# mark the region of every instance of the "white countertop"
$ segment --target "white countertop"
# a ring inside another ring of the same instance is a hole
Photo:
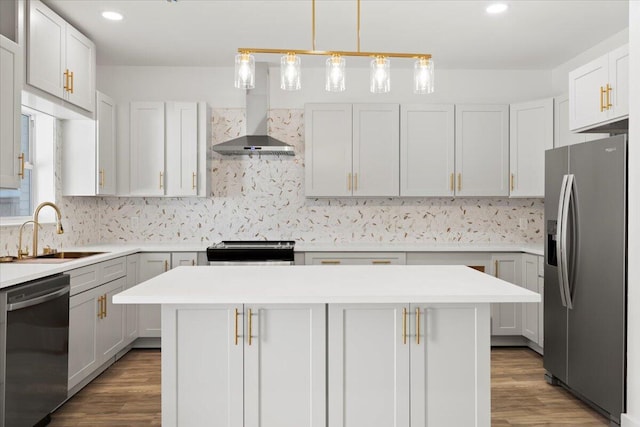
[[[112,301],[117,304],[186,304],[301,303],[481,303],[504,302],[540,302],[540,295],[465,266],[422,266],[386,265],[382,266],[262,266],[220,267],[212,266],[178,267],[142,283],[114,296]]]

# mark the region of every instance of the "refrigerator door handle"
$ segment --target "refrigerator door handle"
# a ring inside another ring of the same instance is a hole
[[[562,306],[567,308],[566,295],[564,284],[564,276],[563,255],[564,251],[562,243],[563,226],[564,203],[568,177],[568,175],[564,175],[561,186],[558,207],[557,223],[556,246],[557,260],[558,282]]]
[[[563,213],[562,214],[562,220],[560,240],[561,240],[562,251],[560,255],[562,260],[562,286],[564,290],[565,300],[567,308],[572,309],[573,307],[569,283],[568,247],[568,224],[569,208],[571,204],[573,188],[574,176],[572,173],[567,176],[567,181],[564,192],[564,200],[562,206]]]

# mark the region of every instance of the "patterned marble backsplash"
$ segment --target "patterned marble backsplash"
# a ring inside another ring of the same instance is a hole
[[[60,198],[66,225],[63,243],[67,245],[105,242],[202,243],[203,248],[210,243],[225,239],[288,239],[310,243],[364,243],[387,242],[418,243],[528,243],[541,244],[543,240],[543,201],[538,199],[470,198],[319,199],[305,199],[304,194],[304,123],[302,110],[271,110],[269,121],[269,134],[295,146],[296,156],[220,156],[209,149],[212,195],[207,198],[137,198],[115,197],[93,198]],[[244,134],[244,111],[219,108],[213,112],[213,133],[210,146]],[[17,227],[1,227],[2,252],[17,244]],[[50,237],[48,229],[41,233],[43,240]],[[526,220],[526,227],[520,227],[521,219]]]

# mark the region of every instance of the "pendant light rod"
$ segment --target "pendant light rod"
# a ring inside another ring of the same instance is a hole
[[[251,54],[257,53],[272,54],[286,54],[307,55],[330,56],[336,55],[358,57],[383,57],[404,58],[429,59],[433,56],[431,54],[417,53],[401,53],[377,52],[329,51],[304,50],[288,49],[276,49],[254,48],[238,48],[236,52]]]

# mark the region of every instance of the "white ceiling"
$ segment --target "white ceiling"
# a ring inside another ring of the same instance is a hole
[[[509,7],[507,13],[497,16],[487,15],[485,8],[491,1],[479,0],[421,0],[405,1],[361,0],[361,51],[374,51],[432,53],[437,67],[455,69],[551,69],[563,63],[608,37],[628,27],[628,0],[505,0]],[[98,65],[233,66],[233,55],[239,47],[311,50],[311,0],[179,0],[174,3],[162,0],[44,0],[47,4],[97,43]],[[316,50],[356,50],[356,0],[316,0]],[[110,22],[101,17],[101,11],[114,10],[124,14],[124,21]],[[276,55],[258,55],[256,61],[279,61]],[[303,64],[320,64],[320,58],[305,58]]]

